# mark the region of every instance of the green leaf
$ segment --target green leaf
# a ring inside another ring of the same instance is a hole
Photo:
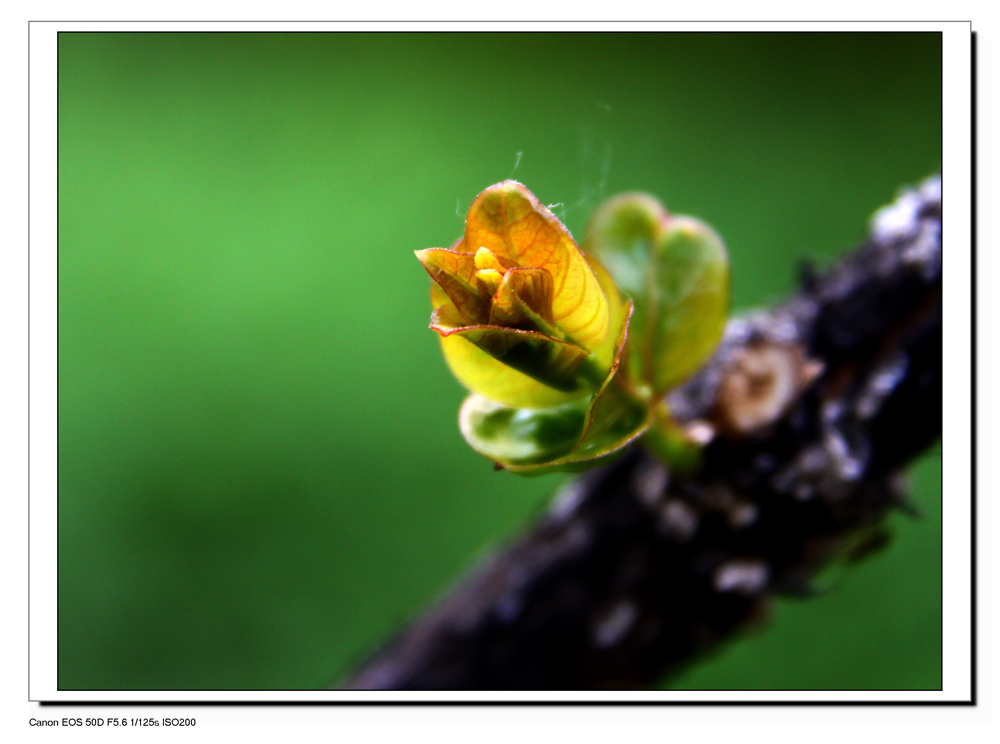
[[[729,267],[727,254],[720,237],[704,223],[689,217],[673,217],[656,240],[653,266],[656,296],[651,299],[653,307],[649,317],[645,354],[654,389],[660,392],[670,390],[685,380],[700,368],[714,351],[722,337],[729,308]]]
[[[576,471],[591,467],[620,454],[624,447],[643,433],[649,427],[650,415],[648,406],[615,383],[609,385],[592,401],[584,401],[547,409],[518,409],[506,407],[475,394],[470,395],[463,404],[460,414],[460,429],[472,448],[508,470],[522,474],[535,475],[559,471]]]
[[[655,392],[663,393],[678,385],[702,366],[721,340],[729,305],[729,271],[727,254],[719,236],[705,224],[693,218],[671,215],[651,196],[637,193],[620,196],[606,202],[596,213],[590,224],[587,250],[595,254],[611,274],[619,288],[633,300],[635,306],[631,334],[631,359],[635,376],[652,386]]]
[[[574,449],[572,455],[574,460],[594,459],[621,448],[645,430],[649,423],[649,408],[647,404],[624,389],[616,382],[611,382],[597,397],[590,411],[590,420],[588,430]]]
[[[601,463],[620,453],[627,444],[642,434],[651,425],[652,413],[647,402],[626,389],[616,377],[628,336],[629,320],[632,310],[630,303],[624,310],[624,321],[617,339],[617,350],[613,364],[599,391],[588,399],[550,408],[530,409],[508,407],[473,393],[467,398],[460,412],[460,428],[469,445],[505,469],[524,474],[533,475],[556,471],[576,471]]]
[[[590,400],[585,400],[547,409],[529,409],[508,407],[477,394],[471,394],[462,405],[459,418],[461,431],[472,448],[505,467],[524,466],[555,460],[572,451],[579,441],[585,427]]]

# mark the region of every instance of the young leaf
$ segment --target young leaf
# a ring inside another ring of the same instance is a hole
[[[621,324],[621,300],[610,278],[582,253],[562,223],[521,184],[508,180],[485,189],[469,208],[464,237],[449,249],[433,248],[415,251],[433,281],[431,296],[434,309],[430,326],[439,334],[447,362],[460,381],[471,390],[493,401],[517,408],[546,408],[593,396],[605,378],[614,356],[614,342]]]
[[[721,239],[707,225],[690,217],[670,216],[654,198],[644,194],[627,194],[610,200],[601,207],[591,221],[587,246],[604,264],[619,287],[636,304],[631,333],[631,353],[634,375],[649,384],[657,394],[666,392],[682,382],[702,366],[721,339],[728,311],[729,279],[728,259]]]
[[[616,454],[648,428],[652,415],[648,404],[625,388],[617,377],[628,337],[628,319],[632,309],[629,303],[624,308],[625,319],[617,339],[615,360],[599,391],[591,399],[544,409],[527,409],[505,406],[475,394],[468,397],[460,412],[460,428],[469,445],[505,469],[524,474],[539,474],[548,472],[583,469]]]
[[[652,311],[648,319],[647,346],[643,351],[655,391],[668,391],[685,380],[700,368],[714,351],[722,337],[729,308],[729,269],[727,253],[719,236],[704,223],[689,217],[673,217],[654,243],[656,260],[653,264],[655,293],[652,299]]]
[[[608,333],[608,301],[594,274],[568,231],[549,209],[543,206],[531,192],[518,182],[508,180],[486,189],[472,204],[467,216],[465,234],[459,252],[475,254],[480,248],[486,248],[501,260],[508,260],[520,267],[545,269],[552,276],[554,287],[552,310],[555,323],[572,341],[590,350],[596,348]]]
[[[589,402],[584,400],[552,408],[540,409],[510,408],[476,394],[471,394],[463,404],[459,417],[462,434],[473,449],[507,468],[550,462],[570,453],[579,441],[586,421]]]

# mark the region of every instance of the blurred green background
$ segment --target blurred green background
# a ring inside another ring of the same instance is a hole
[[[455,422],[463,391],[450,375],[429,329],[428,279],[411,251],[450,243],[461,234],[464,213],[480,189],[512,175],[525,183],[581,237],[588,215],[605,195],[638,188],[658,195],[672,211],[696,215],[716,226],[731,248],[735,308],[771,302],[793,289],[799,257],[831,258],[860,240],[871,212],[907,184],[940,169],[940,36],[933,34],[61,34],[59,38],[59,682],[61,689],[317,688],[332,684],[483,554],[539,511],[562,480],[498,474],[463,443]],[[779,600],[768,632],[736,641],[669,683],[673,688],[940,688],[940,452],[921,460],[911,475],[924,519],[895,518],[896,541],[815,600]]]

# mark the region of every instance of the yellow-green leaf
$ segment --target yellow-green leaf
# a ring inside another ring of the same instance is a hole
[[[479,195],[470,208],[460,252],[473,254],[485,247],[500,260],[509,260],[521,268],[545,269],[552,276],[554,289],[552,307],[554,324],[574,342],[590,350],[599,346],[609,332],[608,300],[595,275],[567,229],[527,188],[515,181],[505,181],[488,188]]]
[[[543,408],[561,405],[593,395],[605,377],[615,354],[615,338],[622,321],[620,294],[604,268],[579,250],[566,229],[522,184],[510,180],[487,188],[470,207],[464,236],[449,249],[433,248],[415,252],[432,279],[431,297],[434,310],[431,327],[439,332],[445,358],[457,378],[469,389],[499,403],[516,407]]]
[[[455,314],[449,304],[437,309],[432,316],[431,327],[443,336],[457,335],[471,343],[498,361],[556,390],[566,393],[577,391],[585,381],[578,374],[581,365],[590,354],[587,350],[574,344],[558,340],[538,332],[487,325],[454,327],[451,323],[455,321]]]
[[[440,336],[442,352],[448,365],[461,384],[468,389],[504,405],[517,408],[549,408],[591,396],[591,391],[582,388],[572,392],[563,392],[544,384],[496,359],[460,335]]]
[[[489,306],[488,297],[483,297],[478,288],[476,276],[475,256],[438,248],[423,249],[414,252],[434,282],[434,286],[440,287],[467,323],[471,324],[484,321],[488,318]]]

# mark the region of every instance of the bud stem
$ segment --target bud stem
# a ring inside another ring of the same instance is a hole
[[[694,475],[701,467],[701,446],[690,437],[673,419],[665,402],[660,402],[654,409],[654,421],[640,441],[676,473],[686,475]]]

